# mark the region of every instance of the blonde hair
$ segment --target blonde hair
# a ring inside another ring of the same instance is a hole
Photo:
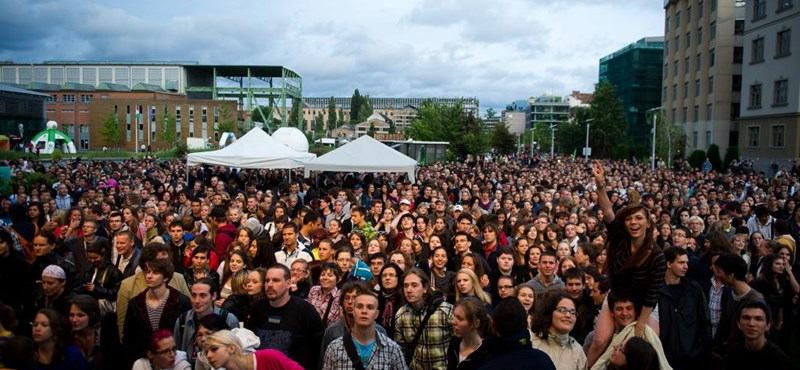
[[[244,286],[248,281],[248,276],[250,271],[246,270],[247,269],[243,269],[235,273],[231,278],[231,287],[233,295],[241,295],[248,294]]]
[[[220,330],[209,336],[204,345],[206,351],[213,346],[226,347],[233,347],[234,349],[233,354],[231,354],[231,358],[244,359],[247,355],[243,353],[243,348],[241,343],[237,337],[229,330]]]
[[[491,298],[481,287],[480,281],[475,273],[471,270],[467,268],[461,268],[456,274],[456,281],[459,274],[463,274],[468,277],[472,284],[472,289],[475,297],[479,299],[483,302],[487,304],[491,304]],[[459,301],[463,296],[456,286],[456,301]]]

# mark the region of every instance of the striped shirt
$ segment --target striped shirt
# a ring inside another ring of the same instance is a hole
[[[147,306],[147,310],[148,318],[150,322],[151,326],[154,330],[158,330],[160,325],[159,325],[161,317],[167,301],[166,296],[159,304],[157,307],[153,308]]]
[[[643,306],[652,308],[656,306],[660,287],[664,284],[666,262],[662,250],[654,244],[654,249],[643,263],[639,266],[627,266],[629,260],[632,256],[630,245],[630,235],[626,232],[623,220],[615,220],[610,224],[606,224],[608,231],[608,262],[611,291],[624,291],[631,295],[638,310]]]

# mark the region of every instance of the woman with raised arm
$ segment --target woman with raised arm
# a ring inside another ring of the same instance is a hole
[[[634,304],[637,312],[637,321],[634,332],[636,336],[644,337],[647,324],[657,333],[658,329],[657,302],[659,289],[664,282],[665,258],[655,242],[655,226],[650,219],[649,211],[640,203],[632,203],[621,208],[615,213],[605,188],[605,173],[601,164],[595,163],[593,173],[598,191],[598,200],[608,232],[606,247],[608,256],[606,264],[612,291],[627,291],[635,300]],[[588,354],[588,364],[590,368],[610,343],[614,330],[614,321],[607,303],[604,303],[597,320],[595,337]]]

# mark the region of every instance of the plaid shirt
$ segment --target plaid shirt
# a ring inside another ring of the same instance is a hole
[[[724,285],[720,282],[718,287],[714,277],[711,277],[711,286],[709,292],[709,301],[708,299],[710,317],[712,332],[712,338],[716,335],[716,330],[720,321],[722,313],[722,309],[721,302]]]
[[[405,362],[400,346],[383,333],[376,331],[376,344],[370,356],[369,364],[365,366],[365,370],[407,370],[408,368]],[[354,368],[344,346],[343,337],[339,337],[332,342],[324,354],[323,370],[351,370]],[[344,335],[352,335],[348,333]]]
[[[420,337],[417,347],[412,349],[407,347],[411,345],[415,335],[424,318],[427,311],[427,305],[418,311],[408,304],[401,307],[395,317],[395,340],[403,350],[405,358],[412,358],[409,368],[413,370],[430,369],[447,369],[447,351],[452,333],[452,324],[453,306],[446,302],[442,302],[430,318]]]

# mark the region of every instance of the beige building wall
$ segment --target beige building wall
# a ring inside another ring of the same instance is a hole
[[[666,0],[664,4],[665,14],[665,39],[662,93],[662,106],[668,121],[681,125],[687,137],[686,155],[697,149],[706,150],[710,144],[717,144],[723,154],[730,145],[736,145],[738,138],[738,120],[741,83],[742,29],[737,28],[737,18],[739,26],[743,26],[744,2],[731,0]]]

